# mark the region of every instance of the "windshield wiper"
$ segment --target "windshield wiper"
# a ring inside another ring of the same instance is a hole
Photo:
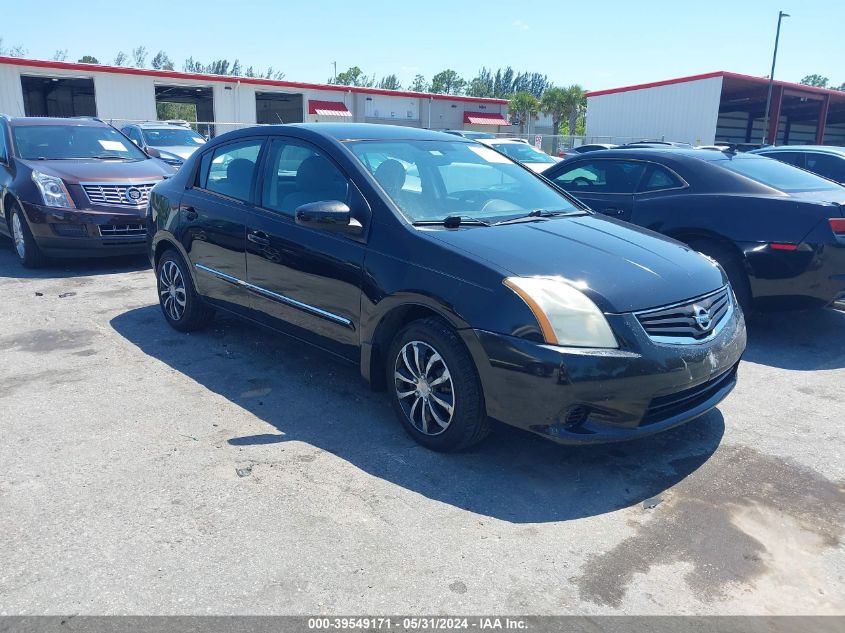
[[[583,212],[576,209],[571,211],[567,210],[554,210],[554,211],[539,209],[535,209],[526,214],[518,216],[502,221],[496,222],[495,225],[503,225],[515,223],[535,221],[545,218],[568,215],[577,215]]]
[[[419,220],[412,223],[415,226],[424,226],[441,225],[447,228],[456,228],[463,225],[484,226],[492,226],[490,222],[466,215],[451,215],[442,219],[436,220]]]
[[[86,158],[98,160],[136,160],[127,157],[123,157],[114,155],[95,155]]]

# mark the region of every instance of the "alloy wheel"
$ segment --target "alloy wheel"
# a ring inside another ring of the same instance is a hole
[[[184,279],[180,270],[175,262],[169,260],[164,262],[160,269],[159,278],[159,287],[160,299],[165,312],[173,321],[179,321],[185,313],[186,305],[186,292]]]
[[[19,213],[15,212],[12,215],[12,231],[15,247],[18,255],[21,259],[25,259],[26,255],[26,248],[24,235]]]
[[[432,436],[439,435],[447,430],[452,420],[456,402],[453,381],[447,365],[439,353],[427,343],[420,341],[410,341],[402,347],[395,361],[394,372],[394,385],[400,406],[415,428],[423,434]]]

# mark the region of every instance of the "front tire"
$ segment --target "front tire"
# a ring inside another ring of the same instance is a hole
[[[186,265],[177,252],[173,250],[168,250],[161,257],[156,268],[157,286],[161,310],[169,325],[180,332],[189,332],[201,329],[207,325],[213,317],[213,310],[201,298],[197,293]]]
[[[38,268],[42,266],[46,263],[46,258],[34,239],[25,217],[18,204],[14,203],[11,208],[9,219],[9,226],[14,248],[19,261],[24,267],[32,269]]]
[[[450,452],[462,450],[480,442],[489,434],[489,425],[481,385],[475,365],[459,337],[446,323],[435,317],[412,322],[396,335],[390,347],[386,364],[387,380],[392,404],[404,427],[414,440],[432,450]]]

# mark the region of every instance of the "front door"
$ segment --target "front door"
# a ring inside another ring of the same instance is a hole
[[[564,170],[552,179],[556,184],[579,199],[596,212],[624,220],[629,220],[632,214],[635,190],[645,170],[645,163],[620,159],[591,159],[567,161]]]
[[[356,218],[364,225],[368,222],[369,208],[364,198],[342,172],[323,152],[301,140],[277,137],[269,141],[264,162],[260,205],[249,214],[246,249],[248,279],[254,307],[258,317],[291,334],[351,359],[357,358],[359,341],[358,332],[362,275],[365,245],[362,238],[297,225],[294,216],[296,208],[307,203],[336,200],[348,203]]]
[[[246,259],[245,255],[246,219],[253,208],[254,192],[259,154],[263,143],[263,138],[253,138],[225,144],[207,152],[201,157],[200,166],[194,186],[185,191],[180,204],[181,240],[193,265],[199,293],[220,307],[243,313],[249,310],[249,297],[243,286],[246,280]]]

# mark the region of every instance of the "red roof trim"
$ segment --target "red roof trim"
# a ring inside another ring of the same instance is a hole
[[[763,77],[747,75],[725,71],[712,72],[665,80],[616,88],[587,92],[586,97],[593,97],[645,89],[662,86],[696,81],[718,77],[734,79],[768,86],[769,80]],[[813,92],[845,97],[845,93],[832,89],[821,88],[790,82],[775,79],[774,85],[807,92]]]
[[[479,103],[506,104],[508,100],[498,99],[449,95],[404,91],[398,91],[373,88],[344,86],[303,82],[295,82],[256,78],[213,75],[172,71],[165,71],[128,67],[119,67],[95,64],[78,63],[38,60],[0,56],[0,64],[4,64],[60,70],[67,70],[91,73],[95,72],[119,74],[150,76],[165,79],[212,81],[234,84],[239,83],[266,86],[347,92],[440,100]]]

